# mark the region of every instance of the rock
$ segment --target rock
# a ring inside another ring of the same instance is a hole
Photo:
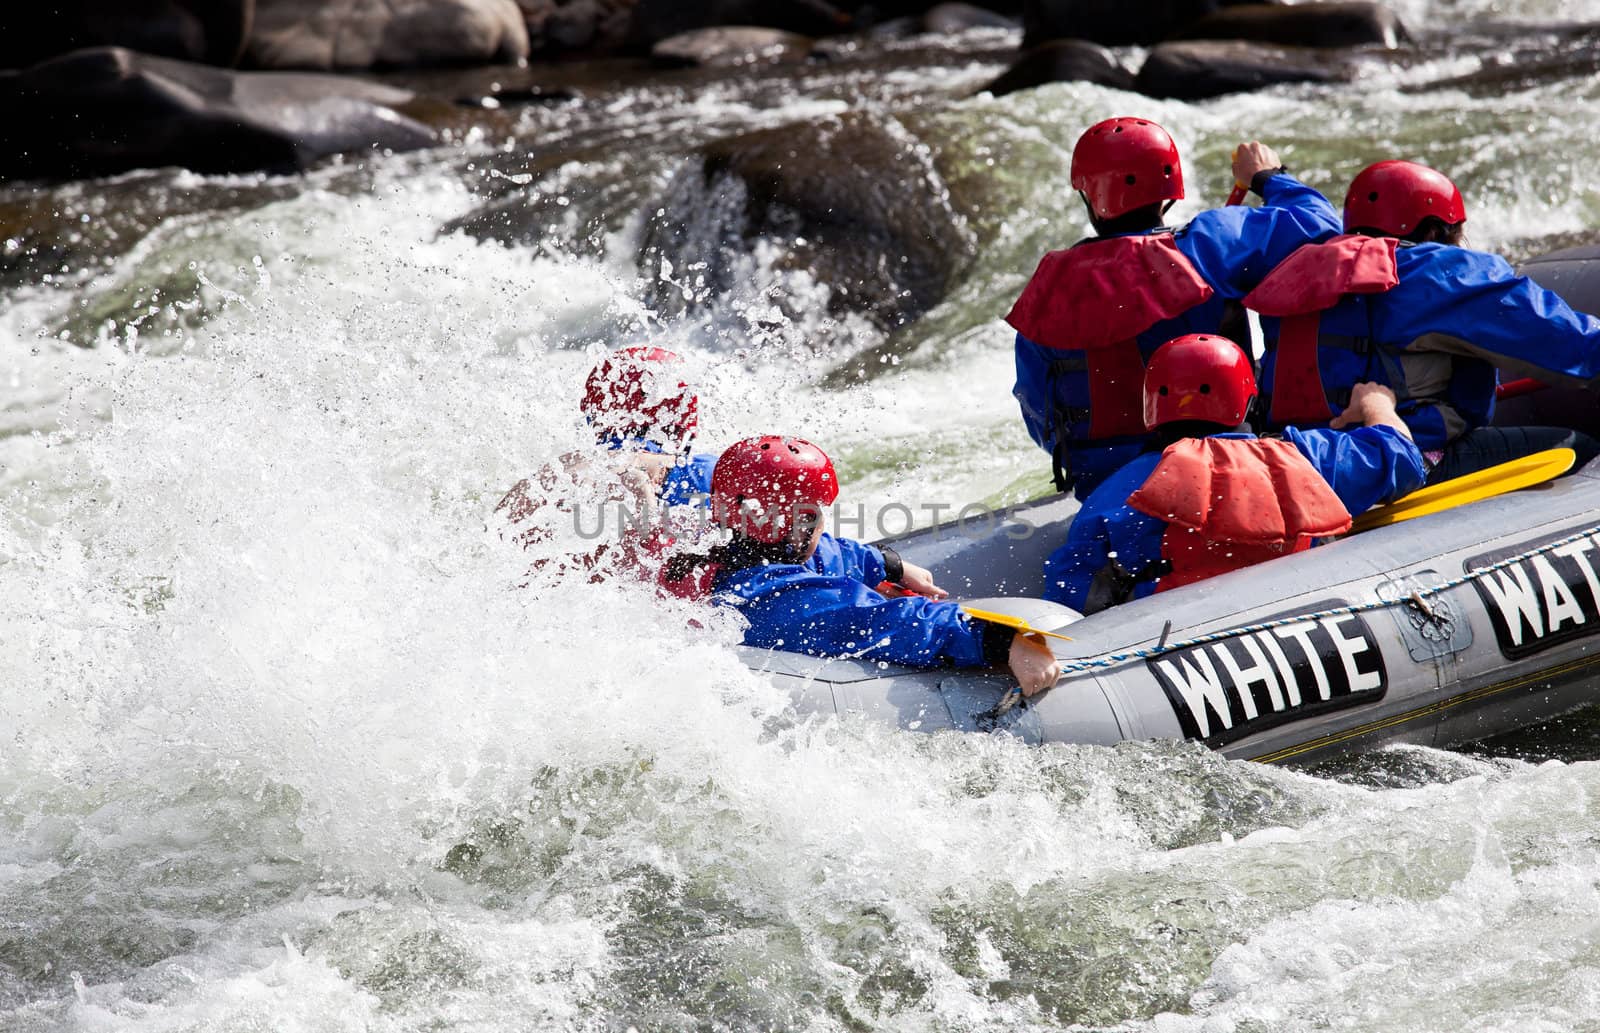
[[[954,205],[929,149],[896,121],[880,121],[865,113],[854,113],[815,124],[780,127],[713,142],[675,180],[661,206],[666,214],[650,226],[641,258],[649,280],[663,284],[657,305],[668,312],[684,302],[661,273],[699,268],[712,294],[731,290],[758,241],[775,242],[785,268],[805,270],[832,289],[829,306],[832,313],[862,312],[886,328],[907,322],[937,303],[976,250],[974,234]]]
[[[1152,49],[1135,79],[1134,88],[1150,97],[1190,100],[1202,99],[1284,83],[1349,81],[1356,76],[1356,63],[1346,55],[1313,48],[1289,47],[1232,41],[1188,41],[1162,44]]]
[[[926,12],[923,18],[923,30],[930,33],[951,34],[975,28],[989,28],[1014,29],[1018,27],[1018,20],[992,10],[966,3],[939,3]]]
[[[271,69],[356,69],[460,63],[514,63],[529,55],[528,33],[516,0],[257,0],[256,19],[246,50],[246,61],[255,67]]]
[[[1217,0],[1027,0],[1023,11],[1024,49],[1055,39],[1078,38],[1110,46],[1155,44],[1222,5]]]
[[[1465,74],[1427,82],[1409,83],[1402,87],[1402,92],[1421,92],[1444,89],[1458,89],[1475,96],[1493,96],[1600,74],[1600,26],[1583,26],[1560,30],[1540,25],[1536,35],[1486,40],[1491,49],[1480,54],[1481,67]],[[1445,41],[1450,48],[1449,56],[1456,56],[1468,48]],[[1437,45],[1442,41],[1430,39],[1428,44]]]
[[[621,49],[629,38],[632,15],[636,0],[518,0],[530,39],[530,48],[534,51],[608,53]]]
[[[655,44],[651,51],[651,57],[660,64],[682,67],[695,66],[725,67],[757,64],[801,62],[809,56],[813,41],[808,37],[775,29],[741,26],[693,30],[670,37]]]
[[[377,147],[398,150],[421,148],[435,142],[431,130],[393,110],[412,99],[410,92],[350,79],[285,73],[239,73],[112,48],[98,48],[74,52],[0,78],[0,106],[15,114],[0,126],[0,176],[63,177],[108,175],[136,168],[175,165],[206,173],[300,170],[325,155]]]
[[[74,50],[103,46],[121,46],[155,55],[222,65],[234,65],[242,52],[252,20],[255,0],[57,0],[48,3],[14,0],[13,11],[0,13],[0,68],[23,68]]]
[[[1049,42],[1027,51],[1014,65],[984,88],[997,97],[1052,82],[1084,81],[1126,90],[1133,89],[1134,75],[1119,63],[1107,48],[1081,40],[1067,39]]]
[[[1287,6],[1252,4],[1233,7],[1211,13],[1173,34],[1169,39],[1230,39],[1313,47],[1339,47],[1378,45],[1392,49],[1411,39],[1395,11],[1379,3],[1357,2],[1328,2]]]
[[[774,28],[813,37],[845,31],[854,25],[850,15],[827,0],[786,0],[776,3],[771,0],[639,0],[632,15],[629,31],[629,46],[646,52],[657,42],[690,30],[731,25]]]

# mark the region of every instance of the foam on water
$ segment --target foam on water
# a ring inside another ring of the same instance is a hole
[[[1009,334],[995,317],[1041,249],[1074,240],[1083,223],[1058,181],[1075,130],[1128,104],[1124,93],[1067,85],[955,105],[944,117],[957,147],[994,145],[998,244],[876,377],[822,386],[833,361],[800,348],[819,324],[748,319],[777,283],[814,314],[826,290],[756,255],[757,288],[678,321],[656,319],[624,238],[598,251],[501,247],[437,229],[477,203],[459,175],[420,159],[380,167],[359,191],[314,176],[307,189],[160,228],[102,269],[6,294],[0,467],[0,1028],[28,1031],[698,1029],[1055,1029],[1075,1024],[1154,1031],[1563,1029],[1581,1027],[1597,996],[1595,765],[1498,762],[1414,749],[1385,755],[1400,776],[1335,780],[1223,760],[1193,745],[1028,749],[1003,738],[910,735],[856,722],[804,721],[731,651],[733,619],[656,600],[638,585],[546,577],[499,534],[493,506],[510,483],[580,444],[578,382],[600,349],[646,336],[686,351],[703,384],[707,443],[777,428],[805,433],[839,453],[848,497],[962,503],[1041,478],[1009,398]],[[1553,110],[1553,98],[1401,97],[1374,89],[1332,115],[1321,91],[1280,91],[1225,103],[1142,105],[1176,130],[1194,168],[1215,168],[1245,130],[1284,141],[1292,163],[1327,191],[1387,145],[1430,146],[1465,168],[1480,243],[1586,224],[1595,196],[1568,165],[1590,159],[1598,133],[1561,155],[1504,129]],[[1511,192],[1502,169],[1535,176],[1540,192]],[[845,337],[876,346],[882,334],[857,325]]]

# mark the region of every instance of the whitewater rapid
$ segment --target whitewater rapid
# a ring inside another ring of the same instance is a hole
[[[424,155],[340,161],[297,182],[152,171],[103,183],[7,188],[3,201],[49,208],[60,255],[0,265],[0,1031],[813,1030],[1105,1029],[1193,1033],[1269,1030],[1600,1030],[1600,751],[1592,717],[1477,755],[1402,748],[1313,773],[1227,762],[1192,744],[1030,749],[1003,738],[910,735],[849,721],[803,721],[733,654],[734,619],[661,603],[633,585],[540,581],[518,591],[527,562],[499,536],[492,508],[510,484],[583,440],[575,409],[583,373],[603,349],[644,339],[685,352],[701,385],[705,444],[775,429],[813,437],[839,458],[847,495],[867,504],[1020,500],[1047,489],[1048,471],[1016,419],[1004,310],[1039,254],[1085,229],[1062,172],[1081,127],[1132,107],[1172,128],[1189,163],[1192,212],[1223,194],[1229,147],[1257,135],[1279,146],[1296,173],[1334,196],[1364,162],[1398,153],[1451,168],[1467,193],[1476,245],[1517,249],[1600,221],[1600,86],[1577,79],[1486,97],[1459,91],[1400,93],[1416,69],[1343,88],[1289,88],[1191,106],[1071,83],[1000,99],[964,96],[999,69],[981,62],[893,75],[886,85],[828,82],[776,109],[729,88],[704,98],[645,92],[611,99],[610,153],[567,163],[574,231],[534,248],[440,230],[514,184],[518,141],[594,114],[531,110]],[[648,157],[677,137],[812,118],[864,105],[911,123],[988,178],[992,238],[942,305],[901,335],[825,315],[825,287],[758,251],[745,288],[663,320],[632,256],[652,210],[588,211],[598,182],[639,200],[660,195],[674,166]],[[1411,19],[1577,17],[1566,4],[1411,6]],[[827,377],[860,352],[873,354],[874,376]]]

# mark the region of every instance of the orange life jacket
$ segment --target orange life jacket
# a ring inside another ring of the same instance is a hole
[[[1167,447],[1151,476],[1128,498],[1129,507],[1168,524],[1162,543],[1162,557],[1171,564],[1171,572],[1161,578],[1156,591],[1163,591],[1310,547],[1312,539],[1348,531],[1352,518],[1330,486],[1293,444],[1282,440],[1207,437],[1186,439]]]

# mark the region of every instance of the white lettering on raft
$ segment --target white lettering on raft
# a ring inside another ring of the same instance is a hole
[[[1600,545],[1600,536],[1591,533],[1583,539],[1512,562],[1505,567],[1484,572],[1473,581],[1492,621],[1502,653],[1515,658],[1595,631],[1600,618],[1600,582],[1591,555]]]
[[[1386,687],[1386,672],[1376,639],[1358,614],[1304,620],[1274,628],[1235,635],[1152,659],[1148,665],[1166,691],[1188,736],[1236,738],[1249,733],[1251,724],[1273,722],[1300,709],[1332,703],[1353,703],[1380,696]]]

